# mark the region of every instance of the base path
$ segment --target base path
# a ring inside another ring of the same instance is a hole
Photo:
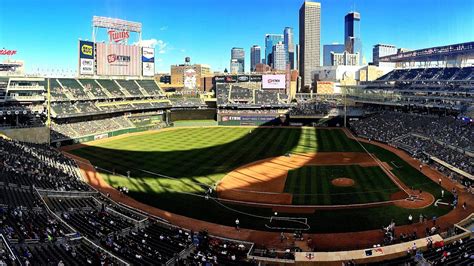
[[[356,152],[320,152],[318,153],[292,154],[289,156],[282,156],[261,160],[242,166],[227,174],[217,185],[217,191],[219,198],[230,200],[235,200],[247,202],[292,205],[292,195],[289,193],[284,193],[284,189],[288,171],[308,165],[359,165],[364,167],[379,166],[369,154]]]
[[[207,222],[164,211],[137,201],[127,196],[124,196],[104,181],[89,162],[81,158],[75,157],[79,160],[78,164],[85,180],[95,188],[104,193],[110,193],[110,197],[114,200],[162,218],[177,226],[197,231],[205,229],[214,235],[252,242],[270,247],[285,249],[291,245],[286,241],[280,242],[280,232],[269,232],[252,230],[243,228],[237,232],[234,227],[221,225]],[[319,251],[333,251],[363,249],[382,242],[383,240],[383,232],[379,229],[366,231],[341,233],[303,234],[306,240],[309,236],[313,239],[311,248],[314,248]],[[455,187],[458,191],[460,205],[456,209],[441,217],[439,217],[436,224],[444,231],[474,212],[474,196],[464,191],[460,185],[453,182],[439,172],[425,165],[422,172],[428,177],[437,183],[440,178],[442,181],[442,186],[445,190],[450,191]],[[371,144],[379,146],[393,152],[418,170],[420,162],[412,158],[406,153],[388,145],[372,141]],[[428,224],[418,223],[396,227],[397,234],[404,233],[413,233],[415,230],[419,236],[423,236],[426,227],[431,225],[431,221]],[[461,206],[462,202],[467,202],[468,206],[465,211]],[[357,139],[362,142],[367,140],[361,139]],[[352,138],[352,134],[348,135]]]

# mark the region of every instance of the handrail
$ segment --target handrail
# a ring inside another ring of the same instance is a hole
[[[3,244],[7,249],[10,254],[10,255],[14,261],[15,260],[18,261],[21,266],[21,263],[20,263],[18,258],[15,255],[8,242],[3,235],[3,234],[0,233],[0,236],[2,240]]]
[[[35,191],[38,195],[43,203],[47,211],[57,219],[70,230],[73,232],[79,232],[67,223],[60,217],[54,212],[52,211],[46,203],[37,189],[33,187]],[[95,247],[103,251],[109,255],[110,256],[114,258],[118,261],[125,265],[130,265],[130,264],[121,259],[117,256],[108,251],[87,238],[88,237],[83,236],[83,239],[87,241]]]

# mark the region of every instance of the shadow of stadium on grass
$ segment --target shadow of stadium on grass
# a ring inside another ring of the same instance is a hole
[[[131,178],[126,179],[130,192],[129,196],[139,201],[169,212],[223,225],[234,226],[236,217],[240,220],[241,227],[260,230],[268,230],[268,224],[271,217],[275,216],[273,208],[262,208],[225,203],[212,199],[216,196],[215,191],[209,197],[205,197],[207,188],[218,180],[210,177],[197,179],[196,176],[222,175],[242,165],[270,157],[282,156],[296,148],[303,134],[303,128],[290,128],[266,127],[262,126],[257,128],[239,128],[246,131],[241,137],[229,142],[215,146],[185,150],[165,151],[131,151],[116,149],[111,149],[83,144],[82,148],[70,152],[73,154],[88,159],[93,165],[103,168],[98,171],[104,179],[111,185],[115,187],[120,184],[107,170],[126,175],[129,170]],[[278,216],[301,218],[306,218],[311,228],[307,232],[318,233],[351,232],[381,228],[389,223],[393,218],[398,225],[409,223],[406,219],[410,214],[416,217],[420,214],[439,217],[448,211],[439,208],[429,207],[424,209],[414,210],[405,209],[394,206],[385,206],[362,209],[323,210],[312,213],[278,213]],[[318,151],[332,150],[347,151],[347,147],[341,146],[336,139],[329,139],[317,138]],[[187,188],[196,194],[180,193],[177,189]],[[145,170],[174,178],[170,184],[170,178],[152,175]],[[153,186],[161,186],[162,191],[156,192]],[[218,127],[222,130],[235,130],[235,128]],[[155,183],[151,184],[146,180],[151,177]],[[318,134],[318,130],[328,129],[314,129],[314,134]],[[139,158],[134,163],[130,158]],[[204,183],[198,187],[195,183]],[[166,134],[159,131],[155,134]],[[178,132],[173,130],[171,134]],[[207,178],[206,182],[201,181]]]

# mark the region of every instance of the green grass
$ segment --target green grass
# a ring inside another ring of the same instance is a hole
[[[176,127],[181,127],[198,126],[217,126],[217,122],[213,120],[176,120],[178,121],[174,121],[173,124]]]
[[[273,128],[214,127],[210,128],[181,128],[171,131],[164,131],[151,134],[131,136],[71,151],[76,155],[86,158],[94,165],[107,170],[98,169],[107,182],[113,186],[127,186],[132,197],[153,206],[175,213],[216,223],[232,225],[238,215],[243,227],[265,230],[265,225],[268,221],[237,213],[234,209],[246,213],[270,216],[273,210],[269,209],[230,205],[223,206],[211,200],[205,200],[202,196],[205,190],[200,184],[213,185],[227,173],[242,165],[266,158],[283,155],[287,153],[329,151],[363,152],[362,147],[357,142],[347,138],[342,130],[332,129],[294,128]],[[409,214],[416,215],[421,212],[430,217],[434,215],[441,216],[449,210],[432,206],[418,210],[408,210],[392,206],[374,208],[334,211],[318,211],[314,214],[281,214],[287,216],[307,217],[310,222],[312,232],[341,232],[365,230],[379,228],[394,219],[400,224],[407,223],[406,218]],[[429,192],[439,198],[441,188],[394,154],[374,145],[364,144],[367,149],[383,161],[394,162],[402,167],[392,170],[406,184]],[[329,201],[349,203],[341,197],[322,198],[323,204],[330,204]],[[298,183],[312,191],[313,183],[306,181]],[[144,170],[169,176],[174,178],[161,177],[143,171]],[[127,171],[131,171],[131,178],[123,177]],[[309,168],[309,175],[316,174],[316,170]],[[114,169],[117,174],[113,175],[108,172]],[[383,187],[393,185],[379,184]]]
[[[176,191],[202,193],[202,189],[198,184],[212,185],[218,181],[228,172],[242,165],[265,158],[283,155],[288,152],[314,152],[318,150],[325,151],[362,151],[356,143],[342,135],[345,139],[331,145],[325,144],[320,147],[315,136],[324,135],[331,135],[325,131],[341,132],[337,130],[331,130],[307,128],[302,129],[242,128],[232,128],[218,127],[216,128],[188,128],[130,137],[111,141],[73,151],[76,155],[89,159],[94,165],[124,175],[130,170],[133,178],[119,177],[110,179],[110,184],[116,186],[129,183],[138,191],[142,190],[156,193]],[[177,178],[175,179],[165,178],[143,172],[143,170]]]
[[[284,191],[293,194],[293,204],[310,205],[338,205],[364,203],[386,201],[390,200],[390,195],[400,190],[383,171],[380,167],[363,167],[356,165],[326,166],[316,166],[312,165],[303,167],[289,171]],[[340,187],[332,185],[331,181],[341,177],[349,178],[355,181],[355,185],[348,187]]]

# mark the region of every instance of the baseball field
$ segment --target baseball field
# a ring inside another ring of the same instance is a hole
[[[269,221],[279,209],[279,216],[303,219],[309,226],[309,232],[343,232],[375,229],[388,224],[392,218],[399,224],[406,224],[408,215],[440,216],[447,213],[450,209],[437,207],[430,202],[423,207],[407,208],[389,202],[403,200],[412,192],[420,190],[435,199],[441,198],[439,186],[393,153],[375,145],[359,142],[347,136],[341,129],[300,128],[198,127],[174,129],[102,140],[73,149],[70,153],[89,160],[97,169],[106,182],[114,187],[123,186],[129,188],[130,196],[146,204],[175,213],[224,225],[233,225],[236,218],[240,219],[242,227],[269,231]],[[313,210],[298,211],[299,206],[310,206]],[[452,196],[445,193],[446,201]],[[375,204],[368,207],[362,204]],[[358,219],[364,222],[352,222]]]

